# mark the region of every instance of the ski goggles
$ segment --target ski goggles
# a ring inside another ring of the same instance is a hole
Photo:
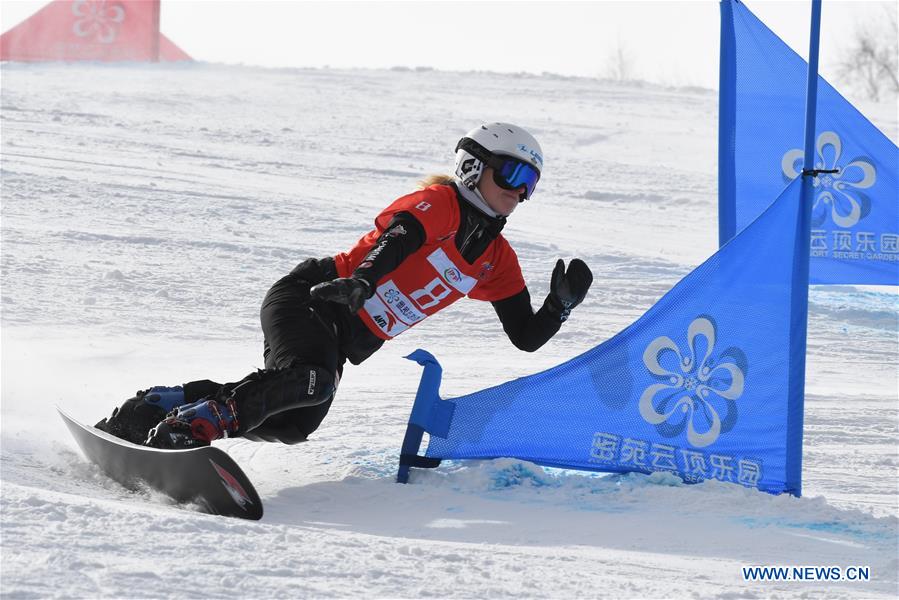
[[[510,156],[494,154],[470,138],[463,138],[457,146],[456,150],[463,149],[487,166],[493,168],[493,180],[496,185],[506,190],[516,190],[525,187],[522,200],[530,198],[535,190],[537,182],[540,177],[540,172],[529,163]]]
[[[514,158],[499,155],[495,155],[487,164],[493,168],[493,180],[499,187],[509,190],[516,190],[525,185],[524,199],[530,198],[535,189],[540,173],[530,164]]]

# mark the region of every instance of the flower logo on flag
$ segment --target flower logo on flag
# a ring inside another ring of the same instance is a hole
[[[813,179],[816,191],[813,209],[813,226],[817,227],[824,223],[829,213],[833,222],[839,227],[850,228],[870,213],[871,203],[869,197],[861,191],[873,186],[876,181],[876,167],[865,157],[856,157],[843,166],[840,162],[842,151],[842,142],[837,132],[827,131],[819,135],[816,145],[817,154],[815,168],[825,170],[839,169],[838,173],[824,173]],[[790,181],[800,175],[804,153],[800,148],[787,151],[782,160],[783,175]]]
[[[118,3],[110,3],[105,0],[76,0],[72,5],[73,15],[77,18],[73,25],[73,33],[80,37],[88,37],[96,35],[96,41],[106,44],[114,42],[116,38],[119,26],[125,19],[125,8]]]
[[[705,447],[715,442],[721,434],[732,429],[736,423],[737,415],[736,401],[743,393],[748,364],[744,354],[739,348],[729,348],[719,355],[715,356],[716,326],[709,317],[699,316],[690,323],[687,330],[688,352],[682,353],[677,344],[667,336],[656,337],[643,352],[643,361],[646,367],[660,381],[646,388],[639,400],[639,411],[643,419],[656,427],[660,435],[671,437],[679,435],[686,429],[688,443],[697,448]]]

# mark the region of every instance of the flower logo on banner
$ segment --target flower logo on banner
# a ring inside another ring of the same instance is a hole
[[[748,364],[744,353],[738,348],[729,348],[719,355],[715,356],[716,330],[714,322],[706,316],[699,316],[691,322],[687,330],[688,352],[682,352],[676,343],[667,336],[656,337],[643,352],[643,361],[647,369],[660,381],[645,388],[639,400],[639,410],[643,419],[656,427],[660,435],[671,437],[679,435],[686,429],[688,443],[697,448],[705,447],[715,442],[721,434],[732,429],[736,423],[737,415],[736,401],[743,393]]]
[[[860,191],[874,186],[876,179],[876,167],[865,157],[856,157],[843,166],[839,163],[842,153],[842,142],[838,134],[832,131],[826,131],[819,135],[816,145],[817,155],[815,169],[829,170],[838,169],[837,173],[821,174],[813,180],[816,191],[813,209],[813,226],[817,227],[824,223],[829,213],[833,222],[839,227],[850,228],[870,213],[871,204],[870,198]],[[783,156],[782,163],[783,175],[791,181],[800,175],[804,152],[800,149],[792,149]]]
[[[106,44],[113,43],[117,35],[119,26],[125,19],[125,8],[118,3],[109,3],[105,0],[76,0],[72,5],[73,15],[77,18],[73,25],[73,33],[81,38],[96,35],[96,41]]]

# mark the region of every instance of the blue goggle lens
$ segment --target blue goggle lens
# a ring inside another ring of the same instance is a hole
[[[531,165],[516,159],[507,157],[495,156],[495,164],[493,165],[494,181],[497,185],[505,189],[513,190],[525,186],[525,198],[530,198],[534,191],[540,176],[539,172]]]

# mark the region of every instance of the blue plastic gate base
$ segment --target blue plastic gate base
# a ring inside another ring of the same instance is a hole
[[[424,369],[401,450],[400,465],[397,477],[397,483],[408,483],[409,467],[433,468],[440,464],[440,460],[417,456],[425,431],[432,435],[447,437],[456,403],[440,400],[439,389],[442,373],[442,369],[434,356],[420,348],[405,358],[418,362]]]

